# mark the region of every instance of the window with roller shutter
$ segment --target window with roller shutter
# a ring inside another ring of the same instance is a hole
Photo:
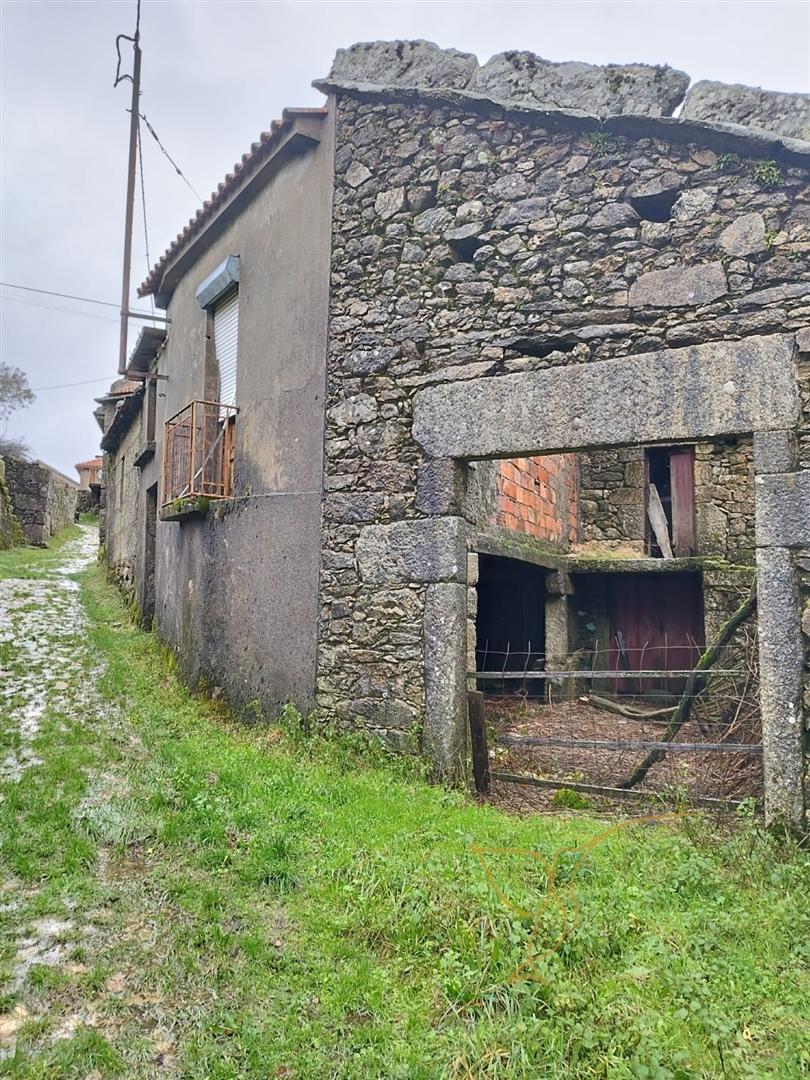
[[[237,382],[238,305],[239,299],[238,288],[234,288],[214,304],[213,310],[214,336],[215,353],[218,371],[219,385],[218,401],[222,404],[232,406],[236,404]]]

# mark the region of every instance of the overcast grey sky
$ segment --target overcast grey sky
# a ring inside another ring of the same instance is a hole
[[[309,81],[326,75],[336,48],[376,38],[425,38],[477,54],[480,61],[508,48],[528,49],[551,60],[668,63],[692,75],[789,91],[810,91],[810,4],[801,2],[673,2],[669,0],[554,2],[341,2],[323,3],[222,0],[144,0],[142,12],[143,84],[142,109],[196,189],[206,197],[256,137],[286,105],[314,105],[323,101]],[[85,2],[0,0],[2,47],[0,93],[2,196],[0,280],[113,301],[119,297],[128,124],[129,83],[113,90],[116,33],[133,33],[135,0]],[[25,369],[34,388],[93,379],[111,380],[118,366],[116,311],[1,289],[2,358]],[[73,464],[97,453],[99,431],[92,417],[93,399],[106,388],[103,380],[92,385],[38,392],[36,404],[12,420],[8,432],[26,437],[35,454],[73,476]],[[144,165],[150,250],[153,263],[197,208],[197,201],[148,137],[144,139]],[[133,283],[146,276],[146,257],[140,206],[136,207]]]

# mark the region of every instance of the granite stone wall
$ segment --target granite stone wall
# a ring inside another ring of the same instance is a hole
[[[731,563],[753,566],[755,561],[754,470],[751,437],[741,437],[708,444],[698,444],[695,448],[695,506],[697,554],[724,559]]]
[[[581,518],[580,531],[581,542],[586,545],[600,545],[607,549],[618,548],[643,554],[645,549],[645,473],[644,450],[639,447],[625,447],[616,449],[585,451],[579,455],[580,497]]]
[[[412,432],[413,398],[427,388],[495,385],[504,377],[573,365],[580,371],[605,361],[647,356],[652,364],[679,347],[801,331],[810,317],[810,272],[802,258],[810,243],[808,174],[785,157],[766,166],[740,142],[732,154],[694,142],[667,143],[661,135],[628,137],[580,128],[575,120],[442,102],[439,95],[398,101],[381,91],[338,91],[332,269],[318,678],[318,702],[323,715],[385,731],[397,745],[418,746],[426,709],[426,634],[459,618],[455,591],[436,592],[426,609],[426,593],[440,582],[465,584],[466,569],[455,556],[438,566],[431,545],[418,546],[421,574],[400,572],[416,556],[400,524],[440,514],[462,525],[464,483],[473,469],[427,458]],[[686,407],[675,384],[663,394],[675,412]],[[507,433],[513,417],[495,411],[489,419]],[[571,445],[587,445],[587,433],[571,431]],[[605,401],[608,408],[627,411],[631,401]],[[790,349],[771,353],[790,365]]]
[[[103,470],[104,486],[102,490],[101,509],[106,562],[109,576],[121,590],[128,602],[132,603],[135,598],[137,553],[142,526],[138,519],[140,474],[134,463],[142,447],[140,423],[133,422],[114,451],[105,453]]]
[[[694,445],[694,479],[696,555],[723,559],[733,563],[754,564],[754,472],[750,437],[743,436]],[[584,543],[633,550],[644,553],[646,532],[644,448],[639,447],[622,448],[584,452],[580,455],[581,538]]]
[[[77,498],[77,511],[81,514],[98,514],[100,505],[100,493],[101,489],[100,484],[95,484],[90,487],[79,491]]]
[[[23,544],[25,540],[20,524],[15,515],[8,486],[6,480],[6,469],[4,460],[0,457],[0,550],[5,550]]]
[[[14,458],[5,458],[6,480],[15,514],[23,531],[27,543],[36,546],[45,546],[50,538],[58,531],[74,523],[75,519],[78,487],[64,480],[42,464]]]
[[[775,92],[753,87],[702,80],[690,86],[690,75],[666,65],[624,64],[594,65],[575,61],[551,62],[529,51],[516,49],[496,54],[480,66],[476,56],[421,40],[363,42],[338,51],[329,77],[336,80],[401,87],[443,87],[471,92],[504,102],[533,104],[542,107],[580,110],[603,119],[627,115],[671,118],[679,107],[685,119],[741,125],[798,139],[810,139],[810,95]]]

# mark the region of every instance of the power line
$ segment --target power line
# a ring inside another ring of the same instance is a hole
[[[47,290],[4,282],[0,282],[0,286],[31,292],[84,302],[119,308],[119,304],[80,296]]]
[[[72,316],[76,316],[95,321],[112,324],[116,324],[119,320],[111,314],[107,315],[83,309],[72,308],[37,297],[22,295],[9,295],[3,296],[3,302],[21,305]]]
[[[142,142],[142,137],[140,125],[138,123],[137,138],[139,169],[145,243],[145,254],[148,276],[152,269],[149,247],[145,186],[143,165]],[[150,308],[154,316],[154,299],[150,293]]]
[[[202,204],[205,200],[196,190],[177,164],[171,157],[158,136],[154,128],[143,113],[139,113],[139,117],[143,120],[150,133],[158,144],[161,151],[198,200]]]
[[[37,393],[50,390],[68,388],[93,384],[103,382],[107,383],[112,381],[109,376],[101,378],[48,386],[42,387],[31,388],[31,393]]]
[[[67,299],[104,306],[112,307],[120,310],[120,305],[116,303],[70,294],[66,294],[59,292],[4,282],[0,282],[0,286],[14,289]],[[151,317],[150,313],[137,311],[133,313]]]

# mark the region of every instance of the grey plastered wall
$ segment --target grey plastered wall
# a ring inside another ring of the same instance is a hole
[[[234,499],[206,516],[179,523],[158,521],[156,549],[156,620],[158,631],[176,650],[185,673],[192,682],[203,677],[237,706],[258,702],[265,713],[276,713],[288,699],[306,711],[313,702],[320,553],[319,530],[322,481],[323,419],[333,159],[332,121],[329,116],[320,127],[320,142],[285,163],[179,280],[168,308],[171,328],[159,370],[167,378],[159,382],[155,463],[143,472],[141,497],[156,477],[162,454],[164,420],[205,392],[206,316],[193,297],[200,282],[230,254],[241,257]]]

